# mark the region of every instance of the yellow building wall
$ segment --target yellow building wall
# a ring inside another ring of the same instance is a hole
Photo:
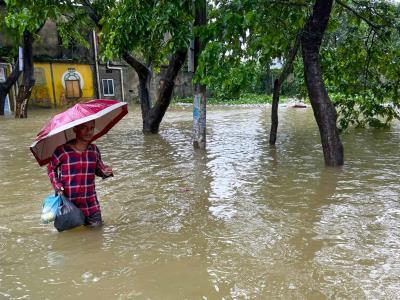
[[[54,106],[55,102],[57,107],[59,106],[68,106],[80,101],[93,99],[94,95],[93,82],[93,74],[90,65],[84,64],[60,63],[34,63],[35,71],[36,84],[32,92],[32,102],[39,106]],[[63,84],[63,79],[69,70],[73,70],[73,72],[79,75],[81,82],[82,96],[78,99],[67,99],[65,93],[65,87]],[[52,83],[51,70],[53,71],[54,84]],[[53,85],[54,87],[54,94],[53,91]]]
[[[34,69],[35,85],[32,91],[31,100],[31,104],[42,107],[50,107],[54,106],[54,98],[52,92],[50,65],[47,63],[34,63]]]
[[[75,103],[82,100],[88,100],[94,98],[93,81],[93,76],[92,71],[89,65],[79,64],[75,64],[53,63],[52,65],[53,71],[55,92],[57,100],[57,105],[66,105]],[[66,72],[73,67],[79,74],[83,83],[82,93],[82,97],[78,100],[74,100],[66,99],[65,94],[65,89],[62,83],[62,79]]]

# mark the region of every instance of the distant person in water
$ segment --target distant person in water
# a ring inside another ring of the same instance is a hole
[[[104,178],[113,176],[113,172],[111,168],[107,166],[102,162],[100,152],[95,144],[90,143],[94,135],[95,121],[89,121],[73,128],[76,135],[76,139],[69,142],[56,148],[48,165],[48,176],[56,192],[63,195],[77,206],[81,210],[85,217],[85,225],[92,227],[99,227],[103,224],[101,213],[100,205],[96,195],[95,184],[95,175]]]

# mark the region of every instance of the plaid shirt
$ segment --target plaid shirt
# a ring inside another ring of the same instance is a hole
[[[48,165],[48,176],[56,192],[62,187],[64,188],[64,196],[70,200],[82,211],[85,216],[89,216],[101,210],[96,194],[95,187],[95,175],[105,178],[103,171],[105,167],[102,161],[100,153],[96,145],[90,143],[87,149],[80,153],[76,151],[68,144],[65,144],[56,148]]]

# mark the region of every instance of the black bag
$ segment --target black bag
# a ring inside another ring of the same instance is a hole
[[[85,217],[79,208],[77,207],[70,201],[64,197],[62,197],[62,202],[57,213],[54,223],[55,228],[60,232],[66,230],[83,225],[85,222]]]

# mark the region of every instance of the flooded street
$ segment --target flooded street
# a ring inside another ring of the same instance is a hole
[[[44,124],[55,112],[48,110],[31,111],[26,119],[0,118],[0,277],[0,299],[334,299],[396,299],[400,293],[400,125],[397,121],[390,130],[354,129],[342,136],[345,152],[345,167],[334,169],[324,166],[318,130],[311,109],[280,108],[280,124],[276,148],[271,148],[268,143],[270,107],[208,107],[208,144],[206,152],[194,151],[191,143],[192,121],[192,107],[173,107],[167,112],[158,136],[144,136],[141,132],[140,107],[129,106],[130,113],[105,136],[96,142],[102,153],[103,161],[113,167],[115,177],[96,181],[105,226],[98,230],[80,228],[58,234],[53,226],[40,224],[41,201],[52,192],[45,167],[39,168],[28,146]]]

